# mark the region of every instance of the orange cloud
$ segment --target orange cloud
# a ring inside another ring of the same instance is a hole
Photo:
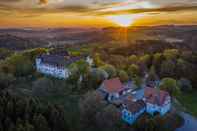
[[[47,4],[48,2],[48,0],[40,0],[40,2],[38,3],[43,4]]]

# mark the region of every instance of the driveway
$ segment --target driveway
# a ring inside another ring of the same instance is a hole
[[[197,131],[197,119],[192,116],[191,115],[187,113],[181,112],[180,115],[184,118],[185,122],[183,126],[175,130],[178,131]]]

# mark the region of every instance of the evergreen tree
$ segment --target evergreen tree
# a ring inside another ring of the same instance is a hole
[[[120,70],[118,74],[119,77],[122,82],[127,82],[129,80],[129,76],[128,76],[127,72],[123,71],[125,70]]]
[[[46,120],[42,115],[43,114],[38,114],[40,115],[34,115],[33,121],[35,128],[36,131],[50,131],[49,127],[48,129],[48,124]]]
[[[134,64],[133,64],[129,66],[128,71],[129,76],[133,78],[137,76],[139,76],[140,72],[139,66]]]
[[[26,131],[25,127],[21,124],[20,124],[16,126],[16,131]]]
[[[171,96],[175,96],[180,93],[180,89],[178,88],[178,84],[176,80],[172,78],[163,78],[161,82],[160,87],[161,89],[167,91]]]
[[[166,60],[162,62],[161,66],[160,75],[163,77],[171,77],[175,76],[175,71],[176,67],[175,63],[176,64],[173,60]]]
[[[152,65],[149,71],[147,81],[154,81],[158,79],[158,77],[155,70],[155,67]]]
[[[15,131],[16,130],[15,125],[11,122],[9,125],[8,129],[6,130],[9,131]]]
[[[25,130],[28,131],[35,131],[34,126],[32,125],[28,122],[26,122],[25,125]]]

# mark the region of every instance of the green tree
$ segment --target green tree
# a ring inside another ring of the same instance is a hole
[[[0,95],[0,129],[3,131],[36,131],[34,130],[43,131],[53,131],[51,130],[58,131],[64,131],[68,129],[67,126],[66,122],[64,109],[58,106],[51,105],[49,109],[45,106],[37,99],[32,99],[34,98],[28,99],[29,98],[23,99],[22,97],[18,97],[11,95],[7,92],[1,92]],[[55,108],[55,112],[53,112],[54,110]],[[52,120],[53,122],[50,121]]]
[[[74,63],[69,66],[70,72],[71,70],[71,75],[69,79],[72,83],[76,83],[77,81],[78,85],[79,86],[80,86],[82,81],[86,79],[90,72],[90,67],[88,63],[84,60],[80,60],[80,61]]]
[[[158,129],[156,127],[157,123],[153,120],[155,119],[149,119],[146,124],[145,130],[148,131],[158,131]]]
[[[49,127],[48,129],[48,124],[45,118],[46,117],[44,117],[40,114],[38,115],[34,115],[33,121],[35,128],[36,131],[50,131]]]
[[[133,79],[134,85],[138,88],[140,88],[142,86],[143,82],[142,78],[138,76],[135,76]]]
[[[160,71],[161,64],[163,60],[163,55],[160,53],[155,53],[153,56],[152,65],[154,65],[155,69],[155,70],[158,74]]]
[[[185,78],[181,78],[178,82],[179,88],[180,86],[181,91],[192,91],[192,86],[191,81]]]
[[[155,70],[155,67],[152,65],[149,71],[147,81],[154,81],[158,79],[158,77]]]
[[[105,131],[114,130],[118,130],[120,129],[119,125],[121,124],[121,121],[120,117],[118,113],[119,111],[116,107],[112,105],[109,105],[106,107],[101,111],[96,114],[96,121],[98,129]]]
[[[155,64],[159,65],[163,59],[162,56],[162,54],[160,53],[155,53],[153,56],[153,62],[154,66]]]
[[[82,99],[80,99],[79,103],[80,115],[80,119],[83,124],[81,125],[85,126],[84,128],[86,129],[87,127],[86,126],[90,125],[94,126],[92,125],[96,126],[96,114],[102,110],[106,105],[106,102],[102,100],[102,98],[100,94],[97,93],[99,92],[94,91],[93,92],[89,92],[84,95]]]
[[[21,123],[20,125],[16,125],[16,131],[26,131],[23,125]]]
[[[105,63],[101,60],[100,55],[99,53],[96,53],[93,57],[94,62],[97,67],[105,65],[103,64]]]
[[[76,82],[79,78],[80,77],[79,70],[77,64],[74,63],[70,65],[69,68],[69,69],[71,73],[71,76],[67,79],[72,83],[76,83]]]
[[[142,70],[146,70],[149,66],[151,63],[151,56],[147,54],[142,56],[139,58],[139,62],[140,66],[144,69]]]
[[[164,90],[168,92],[170,92],[168,93],[172,96],[175,96],[179,94],[180,92],[178,85],[176,80],[172,78],[163,78],[160,85],[160,89]]]
[[[118,75],[121,81],[123,82],[127,82],[129,79],[129,77],[126,71],[122,70],[121,69],[118,73]]]
[[[167,49],[169,50],[165,50],[163,54],[166,60],[170,60],[175,59],[179,56],[179,51],[176,49]]]
[[[128,63],[131,64],[137,64],[138,62],[138,57],[136,55],[132,55],[128,57]]]
[[[179,77],[183,77],[187,75],[185,74],[187,74],[189,70],[187,69],[188,67],[188,63],[184,60],[180,58],[177,60],[176,69],[176,75]]]
[[[136,125],[135,129],[141,131],[167,131],[171,129],[167,129],[164,121],[163,117],[162,117],[158,115],[154,117],[150,117],[149,115],[145,115],[137,121],[137,125]]]
[[[7,73],[0,72],[0,89],[4,89],[8,87],[15,81],[15,77],[11,74],[7,74]]]
[[[110,65],[105,65],[101,67],[100,68],[104,70],[108,73],[110,79],[111,78],[116,77],[117,74],[116,69],[114,66]]]
[[[49,79],[45,77],[41,78],[37,80],[34,82],[33,81],[33,85],[32,90],[34,95],[37,96],[46,96],[53,87],[53,82]]]
[[[28,50],[23,53],[23,56],[29,57],[27,58],[33,62],[35,61],[36,57],[41,55],[47,53],[47,49],[43,48],[38,48],[34,49]]]
[[[175,73],[176,69],[175,71],[176,67],[175,62],[171,60],[166,60],[162,62],[161,66],[160,75],[163,77],[174,77],[175,75]]]
[[[7,131],[15,131],[16,129],[15,125],[11,122],[8,128],[7,127]]]
[[[88,63],[84,60],[81,60],[75,63],[77,66],[79,74],[83,75],[83,76],[87,74],[89,72],[90,68]]]
[[[3,131],[3,126],[1,122],[0,123],[0,130]],[[12,129],[11,131],[13,131]]]
[[[28,122],[26,122],[25,125],[25,131],[35,131],[34,128],[35,127]]]
[[[99,85],[100,85],[102,81],[108,78],[108,75],[106,71],[100,68],[93,68],[95,69],[91,69],[90,72],[89,77],[88,75],[88,80],[87,85],[89,89],[97,89]]]
[[[6,59],[3,65],[4,66],[3,69],[7,68],[6,69],[6,71],[10,73],[15,75],[16,76],[24,76],[32,74],[33,70],[34,72],[33,64],[30,59],[26,56],[22,54],[15,54]]]
[[[64,110],[66,110],[61,108],[55,107],[57,108],[52,107],[50,111],[49,117],[49,121],[48,119],[50,126],[51,128],[52,126],[52,130],[59,131],[66,131],[68,128],[66,120],[64,113],[65,113]]]
[[[5,115],[6,118],[4,122],[4,127],[5,129],[9,129],[10,125],[12,122],[9,116],[6,117]]]
[[[139,66],[134,64],[133,64],[129,66],[128,71],[129,76],[133,78],[136,76],[139,76],[140,72]]]
[[[116,68],[121,69],[125,69],[127,66],[126,62],[127,64],[127,60],[124,56],[120,55],[110,55],[110,60],[109,58],[108,60],[109,57],[107,57],[106,61],[112,65],[114,65]]]
[[[4,59],[12,54],[13,52],[9,50],[4,48],[0,48],[0,59]]]
[[[10,101],[7,103],[6,110],[6,114],[8,114],[8,116],[13,117],[15,113],[14,110],[14,105],[12,101]]]

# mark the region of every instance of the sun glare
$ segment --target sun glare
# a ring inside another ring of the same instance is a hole
[[[108,19],[114,23],[120,26],[124,27],[128,27],[132,25],[137,19],[138,17],[139,19],[140,15],[114,15],[112,16],[107,16],[107,20]]]

